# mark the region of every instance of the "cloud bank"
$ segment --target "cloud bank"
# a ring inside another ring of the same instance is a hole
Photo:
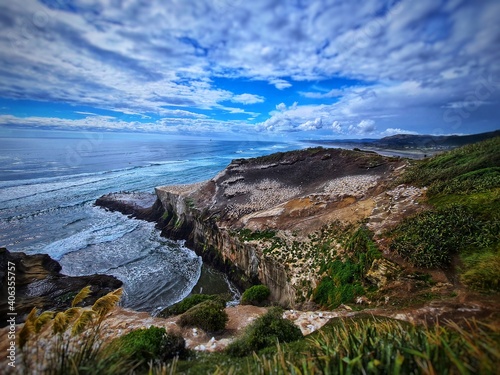
[[[492,0],[471,1],[409,0],[326,1],[293,2],[225,0],[209,1],[139,1],[113,2],[97,0],[26,1],[0,3],[0,51],[0,97],[8,100],[45,102],[49,108],[61,103],[75,106],[77,112],[115,111],[116,116],[107,117],[88,115],[84,118],[58,118],[56,112],[42,116],[21,116],[8,107],[2,110],[0,124],[52,124],[61,128],[74,124],[83,127],[107,127],[114,129],[175,132],[286,135],[296,137],[382,136],[395,133],[468,133],[498,129],[496,116],[500,101],[500,29],[498,25],[500,2]],[[125,119],[126,115],[138,118]]]

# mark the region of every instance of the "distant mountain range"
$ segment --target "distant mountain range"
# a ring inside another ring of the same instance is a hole
[[[400,134],[379,139],[356,139],[334,140],[315,141],[314,143],[329,145],[346,145],[375,148],[401,150],[404,149],[439,150],[444,150],[461,146],[495,137],[500,136],[500,130],[490,132],[470,135],[445,135],[441,136],[427,135],[422,135]]]

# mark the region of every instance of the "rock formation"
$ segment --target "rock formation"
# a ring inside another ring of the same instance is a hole
[[[8,296],[8,277],[13,275],[8,273],[8,265],[15,263],[15,297],[14,312],[17,313],[16,322],[23,322],[27,314],[35,307],[42,311],[47,310],[59,311],[70,307],[73,298],[83,287],[90,285],[92,293],[85,301],[86,305],[91,305],[100,297],[120,287],[123,283],[113,276],[105,275],[95,275],[74,277],[61,274],[61,267],[59,263],[51,258],[46,254],[27,255],[21,252],[10,252],[4,248],[0,248],[0,315],[5,317],[9,311]],[[6,325],[7,321],[3,319],[0,326]]]
[[[137,210],[137,204],[126,203],[127,198],[109,195],[100,199],[96,204],[140,217],[156,218],[163,234],[169,238],[186,240],[186,245],[193,249],[207,261],[227,273],[233,281],[243,287],[256,283],[262,283],[270,287],[272,300],[284,306],[297,306],[297,301],[306,302],[302,292],[297,293],[298,285],[306,283],[309,290],[314,287],[321,275],[306,248],[308,237],[333,222],[357,223],[361,220],[369,220],[374,209],[387,201],[389,197],[374,199],[382,195],[406,162],[399,158],[385,157],[378,154],[338,149],[315,148],[283,153],[278,153],[258,158],[233,160],[230,165],[211,180],[189,185],[164,186],[156,188],[157,201],[149,211],[143,207]],[[387,218],[379,216],[372,224],[379,229],[379,223]]]

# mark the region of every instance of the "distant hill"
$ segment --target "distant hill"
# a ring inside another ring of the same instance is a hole
[[[356,140],[352,139],[316,141],[314,143],[326,145],[345,145],[375,148],[396,150],[407,149],[438,150],[444,150],[454,148],[500,136],[500,130],[490,132],[470,135],[445,135],[441,136],[427,135],[422,135],[400,134],[379,139],[360,139]]]
[[[496,131],[471,135],[449,135],[443,136],[419,135],[401,134],[383,138],[370,143],[371,146],[383,148],[394,148],[398,149],[403,148],[407,148],[444,149],[457,147],[472,143],[474,143],[495,137],[500,135],[500,130],[496,130]]]

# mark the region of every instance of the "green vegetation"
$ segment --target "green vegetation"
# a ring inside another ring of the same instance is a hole
[[[381,257],[380,252],[373,241],[370,231],[364,226],[360,226],[352,235],[346,238],[345,246],[348,256],[337,256],[331,261],[323,263],[319,271],[325,275],[314,292],[313,299],[316,303],[329,308],[335,308],[344,303],[350,302],[357,296],[364,294],[363,279],[373,260]],[[328,242],[322,246],[332,246]]]
[[[291,374],[302,375],[327,374],[496,374],[500,361],[500,330],[498,326],[482,324],[475,321],[465,321],[462,326],[452,323],[429,327],[415,326],[405,322],[386,318],[376,318],[365,316],[352,318],[335,319],[316,332],[307,337],[293,342],[277,344],[255,353],[245,352],[246,357],[231,357],[222,353],[212,354],[198,354],[189,360],[176,362],[177,373],[196,374]]]
[[[443,193],[449,194],[456,192],[461,194],[466,193],[471,193],[470,189],[463,189],[473,181],[478,184],[471,190],[478,191],[494,187],[491,181],[496,179],[498,185],[498,167],[500,164],[500,137],[496,137],[489,140],[465,146],[433,157],[416,163],[407,171],[398,182],[412,184],[419,186],[428,186],[430,190],[431,195]],[[443,187],[455,183],[458,185],[449,188],[444,192],[438,187]]]
[[[191,308],[181,315],[178,322],[181,327],[195,327],[200,328],[208,332],[215,332],[224,329],[228,319],[228,315],[224,310],[225,304],[214,300],[208,300],[198,304]]]
[[[128,363],[132,363],[136,366],[140,366],[145,367],[151,361],[162,362],[185,354],[185,340],[180,336],[166,333],[165,329],[153,326],[147,329],[142,329],[136,330],[116,339],[112,342],[110,347],[114,355],[118,358],[126,358]]]
[[[427,195],[428,201],[434,208],[429,211],[423,212],[405,220],[389,234],[393,239],[391,248],[415,265],[423,267],[449,267],[454,254],[459,254],[464,265],[461,278],[467,285],[479,289],[499,290],[498,269],[500,245],[500,165],[500,136],[489,140],[465,146],[420,162],[416,162],[406,171],[398,182],[428,187]]]
[[[469,255],[464,255],[463,260],[466,271],[462,274],[461,281],[475,289],[500,291],[500,249],[494,252],[473,253]]]
[[[321,329],[304,339],[298,328],[289,321],[282,319],[282,310],[274,307],[247,328],[243,336],[228,347],[225,353],[213,353],[185,352],[183,338],[167,334],[164,329],[155,327],[134,331],[113,341],[108,345],[102,343],[99,334],[102,324],[119,297],[120,290],[99,299],[90,310],[77,307],[73,307],[62,313],[47,312],[37,315],[36,309],[32,311],[19,335],[22,363],[17,364],[21,373],[66,374],[236,374],[299,374],[303,375],[326,374],[496,374],[500,363],[500,327],[471,321],[463,321],[460,325],[450,322],[445,325],[417,326],[393,319],[362,316],[332,320]],[[85,292],[74,299],[74,305],[86,297]],[[53,343],[49,346],[43,341],[48,338]]]
[[[241,304],[261,305],[270,295],[270,291],[268,287],[264,285],[256,285],[246,289],[241,298]]]
[[[183,314],[183,313],[202,302],[209,300],[219,300],[219,299],[225,303],[220,296],[216,295],[193,294],[187,297],[181,301],[163,310],[158,316],[165,318],[171,316]]]
[[[36,308],[32,309],[19,333],[19,339],[18,344],[20,349],[21,361],[18,365],[19,373],[68,374],[115,374],[122,366],[126,365],[126,358],[115,358],[107,346],[103,344],[100,334],[102,324],[121,297],[122,289],[117,290],[98,299],[89,310],[78,306],[90,293],[90,287],[86,286],[73,299],[71,308],[61,312],[46,311],[39,314]],[[43,336],[45,341],[50,341],[49,345],[39,339]]]
[[[243,229],[238,232],[239,238],[243,241],[265,240],[275,238],[276,234],[276,232],[272,230],[256,231],[252,231],[249,229]]]
[[[303,337],[299,328],[290,321],[282,318],[283,310],[278,307],[273,307],[265,314],[255,320],[251,325],[247,327],[243,336],[229,345],[226,350],[229,355],[239,357],[247,355],[250,353],[267,347],[276,345],[277,342],[282,343],[294,341]]]
[[[488,248],[494,245],[495,237],[494,228],[496,224],[486,220],[479,219],[468,206],[458,205],[452,205],[441,209],[422,212],[415,216],[404,220],[394,231],[395,238],[390,247],[415,265],[422,267],[444,267],[450,264],[452,255],[462,250]]]
[[[273,231],[259,231],[253,232],[247,229],[242,230],[238,233],[241,240],[259,240],[262,245],[264,257],[269,257],[280,263],[289,272],[294,273],[297,296],[296,302],[300,303],[305,301],[312,296],[315,302],[326,308],[336,308],[339,304],[350,302],[357,296],[364,294],[364,276],[375,258],[379,258],[381,254],[372,238],[372,234],[363,223],[356,225],[335,221],[316,232],[309,235],[307,239],[300,241],[296,240],[297,235],[293,233],[289,236]],[[322,279],[316,289],[311,288],[311,279],[318,278],[318,271]]]

